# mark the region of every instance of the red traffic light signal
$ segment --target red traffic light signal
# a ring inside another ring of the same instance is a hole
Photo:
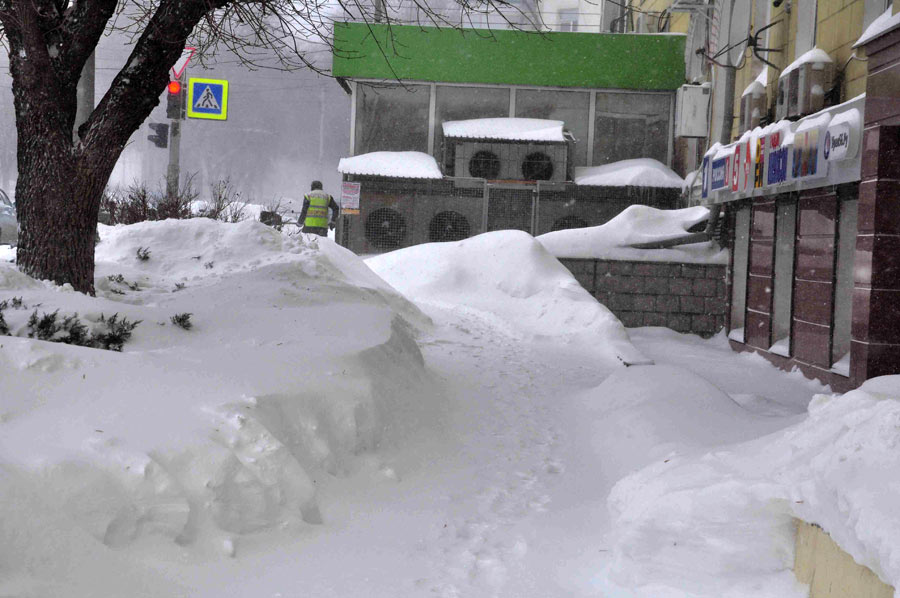
[[[169,82],[167,87],[169,94],[176,95],[182,92],[182,84],[178,81],[174,80]]]

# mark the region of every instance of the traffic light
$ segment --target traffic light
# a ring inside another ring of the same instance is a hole
[[[174,80],[169,82],[167,89],[167,118],[175,120],[180,120],[184,118],[185,98],[184,89],[180,81]]]
[[[148,135],[148,139],[157,147],[162,148],[167,148],[168,144],[169,124],[163,123],[149,123],[149,127],[155,133],[151,135]]]

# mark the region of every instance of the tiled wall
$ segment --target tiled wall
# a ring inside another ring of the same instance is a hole
[[[860,189],[858,235],[855,260],[851,357],[851,377],[857,382],[879,375],[900,373],[900,30],[895,30],[876,39],[865,46],[869,58],[863,148],[862,179]]]
[[[571,271],[579,283],[615,314],[626,327],[663,326],[678,331],[710,336],[724,328],[726,306],[725,265],[690,264],[587,259],[560,259],[562,263]]]
[[[849,378],[832,372],[832,356],[833,302],[835,286],[836,235],[838,216],[838,194],[835,186],[802,191],[794,196],[797,206],[796,235],[794,241],[794,265],[792,297],[790,358],[768,352],[773,343],[772,326],[776,225],[776,201],[774,197],[762,197],[753,199],[750,241],[750,261],[747,285],[747,306],[744,343],[732,341],[734,349],[758,351],[782,369],[799,368],[805,375],[819,379],[840,391],[859,385]]]
[[[832,187],[801,192],[798,202],[798,214],[793,301],[792,342],[794,356],[798,361],[811,367],[828,371],[831,367],[831,345],[836,243],[837,197]]]
[[[771,321],[774,257],[775,211],[775,199],[767,199],[753,203],[752,209],[750,235],[749,268],[747,290],[747,310],[745,326],[745,343],[761,349],[768,349],[771,344]]]

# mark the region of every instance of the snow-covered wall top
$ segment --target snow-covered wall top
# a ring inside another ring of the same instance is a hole
[[[347,174],[392,177],[418,179],[442,179],[442,174],[435,159],[426,153],[411,151],[399,152],[379,151],[341,159],[338,166],[338,171]]]
[[[810,63],[829,63],[833,62],[828,53],[819,48],[815,47],[799,57],[784,69],[779,76],[782,78],[789,73],[803,64]]]
[[[677,210],[663,210],[641,205],[634,205],[628,207],[612,220],[600,226],[556,231],[536,237],[549,252],[558,258],[588,258],[639,261],[728,264],[728,252],[708,242],[686,245],[665,249],[639,249],[629,246],[636,243],[659,241],[685,236],[688,229],[708,218],[708,209],[700,206]]]
[[[858,40],[854,43],[853,48],[861,46],[899,27],[900,27],[900,13],[893,14],[893,7],[889,6],[886,11],[874,20],[866,29]]]
[[[588,167],[576,167],[574,180],[577,185],[596,186],[634,186],[682,189],[685,180],[660,162],[650,158],[640,158],[620,161],[600,166]]]
[[[509,141],[525,141],[564,142],[563,129],[564,121],[527,118],[483,118],[477,119],[454,121],[449,121],[442,123],[443,130],[445,137],[471,139],[485,139]]]

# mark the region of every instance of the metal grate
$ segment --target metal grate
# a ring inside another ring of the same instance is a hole
[[[433,217],[429,225],[429,240],[433,242],[457,241],[470,237],[471,226],[468,219],[458,212],[448,210],[440,212]]]
[[[393,250],[402,246],[407,234],[407,228],[405,220],[398,211],[388,208],[381,208],[370,213],[366,220],[365,231],[366,239],[375,247],[382,250]]]

